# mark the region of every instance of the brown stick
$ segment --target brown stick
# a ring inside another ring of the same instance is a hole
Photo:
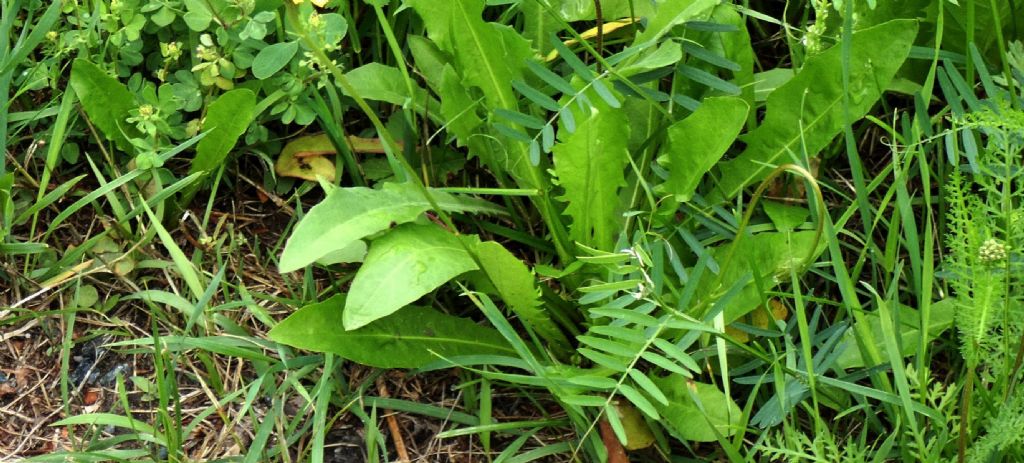
[[[411,462],[406,447],[402,438],[401,432],[396,419],[391,410],[384,409],[384,411],[392,439],[400,462],[407,463]],[[383,378],[378,378],[377,383],[379,395],[383,398],[389,398],[389,393]]]

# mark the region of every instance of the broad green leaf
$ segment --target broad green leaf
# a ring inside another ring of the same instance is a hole
[[[518,97],[512,86],[513,81],[524,81],[524,69],[535,57],[528,41],[509,26],[483,21],[484,1],[476,0],[409,0],[405,3],[413,8],[423,21],[429,38],[444,52],[452,56],[453,69],[459,78],[458,82],[449,79],[448,86],[461,86],[453,92],[464,94],[475,87],[482,95],[484,113],[500,108],[512,111],[520,111]],[[559,253],[565,258],[571,245],[568,241],[567,232],[558,222],[557,211],[546,193],[550,190],[550,180],[544,173],[548,163],[543,157],[537,165],[531,162],[529,144],[508,137],[496,131],[476,130],[464,136],[454,131],[461,144],[468,146],[502,182],[507,177],[513,178],[520,188],[536,189],[543,194],[531,199],[549,227]],[[451,106],[441,109],[449,123],[456,113],[475,111],[476,99],[470,97],[468,104],[454,111]],[[441,92],[443,101],[449,98],[448,92]],[[474,123],[471,118],[466,125]]]
[[[541,306],[539,295],[534,276],[525,264],[497,242],[489,241],[480,243],[477,247],[477,256],[482,268],[504,301],[523,323],[531,328],[542,338],[549,343],[549,347],[554,351],[563,354],[570,351],[570,346],[566,337]]]
[[[733,243],[727,243],[713,249],[711,253],[721,268],[718,276],[707,272],[702,279],[697,294],[715,298],[720,297],[736,283],[748,276],[753,277],[744,288],[729,301],[724,310],[725,323],[731,323],[761,305],[763,301],[757,286],[754,282],[759,275],[764,291],[769,291],[778,284],[790,280],[791,269],[795,268],[797,275],[801,274],[809,254],[813,249],[817,255],[823,248],[823,243],[814,243],[815,231],[802,231],[793,233],[770,232],[744,236],[734,250],[732,260],[727,259]],[[717,280],[718,286],[712,287]],[[759,271],[757,277],[752,274]]]
[[[749,107],[742,99],[733,97],[710,97],[705,99],[697,110],[689,116],[668,128],[668,141],[666,156],[660,159],[670,164],[668,180],[664,184],[668,193],[674,194],[677,200],[684,202],[691,199],[701,179],[719,160],[736,139],[745,123]]]
[[[423,18],[429,36],[441,50],[453,56],[453,68],[460,79],[457,84],[449,80],[448,84],[462,86],[451,93],[465,93],[467,88],[476,87],[482,92],[485,108],[518,111],[518,100],[510,82],[523,79],[523,71],[528,61],[534,59],[529,42],[510,27],[484,21],[482,17],[484,2],[476,0],[456,0],[441,2],[430,0],[409,0],[408,4]],[[509,172],[523,188],[545,188],[546,184],[538,169],[530,162],[527,144],[496,134],[486,134],[486,138],[497,136],[507,142],[507,147],[495,149],[485,144],[475,147],[471,145],[471,151],[480,156],[485,163],[499,174]],[[467,105],[455,111],[449,110],[445,112],[447,120],[465,110],[473,111]],[[460,136],[462,144],[470,144],[469,140]],[[445,91],[442,95],[442,104],[448,96]]]
[[[69,83],[76,93],[87,115],[108,140],[113,141],[120,150],[130,153],[135,150],[127,138],[136,138],[142,136],[134,125],[124,122],[130,116],[129,111],[135,109],[137,105],[134,95],[120,82],[89,61],[80,58],[74,60]]]
[[[777,89],[784,85],[793,78],[794,74],[793,70],[789,68],[775,68],[762,72],[756,73],[754,76],[755,88],[754,86],[755,96],[755,101],[760,102],[766,101],[769,96]]]
[[[393,225],[412,221],[431,208],[430,204],[413,185],[386,183],[381,190],[358,187],[333,189],[324,200],[309,210],[289,237],[279,263],[279,271],[284,273],[296,270],[310,264],[327,255],[346,248],[355,241],[387,229]],[[442,209],[451,212],[497,213],[501,210],[485,201],[463,198],[437,191],[431,193]]]
[[[347,331],[342,328],[345,300],[342,294],[321,302],[303,307],[275,326],[269,333],[270,340],[311,351],[333,353],[343,358],[362,364],[380,368],[417,368],[443,358],[468,355],[494,355],[515,356],[514,352],[501,335],[492,328],[479,325],[471,320],[447,315],[430,308],[411,306],[354,330]]]
[[[343,15],[336,13],[325,13],[319,15],[323,25],[322,36],[325,44],[338,45],[342,39],[346,36],[348,28],[348,22]]]
[[[899,323],[897,327],[900,332],[900,342],[903,358],[917,353],[920,343],[921,314],[918,310],[899,304],[897,314]],[[927,336],[929,341],[933,340],[953,325],[957,302],[955,298],[946,298],[931,305],[929,315]],[[837,366],[843,369],[861,368],[867,366],[862,357],[855,338],[855,329],[851,328],[845,332],[843,338],[835,349],[842,351],[836,362]],[[886,344],[878,312],[869,312],[863,318],[869,325],[870,332],[874,334],[873,339],[882,358],[888,358]]]
[[[657,11],[649,19],[646,29],[636,37],[634,44],[640,44],[655,41],[670,32],[672,28],[688,21],[706,19],[713,9],[719,2],[715,0],[667,0],[657,7]]]
[[[639,17],[648,16],[654,12],[653,6],[656,2],[630,0],[601,0],[602,16],[607,21],[620,18],[627,18],[633,13]],[[561,15],[563,19],[570,22],[583,21],[588,21],[596,19],[596,8],[593,0],[560,0],[551,3],[555,6],[556,11]]]
[[[398,68],[377,63],[370,63],[349,71],[346,76],[356,93],[364,99],[382,101],[401,106],[411,103],[414,108],[421,112],[425,111],[427,106],[436,108],[438,103],[427,101],[426,92],[418,86],[413,87],[414,94],[410,95],[408,87],[401,72]]]
[[[467,84],[480,88],[491,108],[516,109],[516,98],[511,86],[511,80],[522,80],[522,72],[527,60],[533,57],[529,42],[507,26],[485,22],[482,18],[484,2],[476,0],[454,0],[447,2],[439,2],[432,0],[411,0],[407,3],[412,6],[423,19],[427,27],[428,34],[441,49],[452,54],[461,73]]]
[[[150,16],[150,18],[153,22],[155,24],[160,27],[166,27],[173,23],[177,17],[172,9],[165,6],[160,8],[157,12]]]
[[[373,242],[362,266],[357,273],[352,283],[345,307],[343,322],[345,330],[353,330],[393,313],[430,292],[456,276],[479,268],[459,239],[472,240],[468,237],[458,237],[435,225],[404,224],[397,227]],[[477,243],[465,243],[473,247]]]
[[[254,117],[254,109],[256,102],[256,95],[249,89],[236,89],[223,94],[207,107],[207,113],[202,126],[202,131],[210,131],[199,143],[197,147],[197,153],[191,165],[190,173],[214,170],[223,163],[241,135],[245,132]]]
[[[792,158],[801,158],[805,149],[807,156],[816,156],[844,128],[844,95],[850,94],[849,121],[853,122],[863,117],[873,106],[908,55],[917,31],[917,22],[912,20],[895,20],[853,34],[851,55],[849,59],[849,86],[845,89],[842,82],[842,47],[835,46],[820,54],[809,58],[801,71],[794,77],[769,95],[765,120],[760,127],[742,139],[748,147],[739,157],[719,164],[721,173],[715,199],[731,198],[746,186],[765,177],[773,166],[787,162]]]
[[[664,423],[683,439],[690,441],[705,442],[716,442],[715,430],[724,437],[733,436],[738,430],[738,425],[742,412],[737,404],[714,385],[692,381],[676,375],[652,380],[667,394],[670,404],[658,407]],[[699,406],[694,400],[694,396],[700,401]]]
[[[452,66],[446,64],[442,70],[439,93],[441,97],[440,110],[446,122],[446,129],[459,140],[460,145],[468,145],[479,144],[473,135],[483,122],[477,114],[477,104],[462,84],[459,76]],[[471,153],[484,151],[471,149]]]
[[[296,53],[298,49],[298,43],[294,41],[271,44],[261,49],[254,59],[252,65],[252,75],[258,79],[265,79],[271,76],[283,68],[289,63]]]
[[[766,200],[761,203],[766,214],[772,222],[776,229],[784,232],[793,230],[804,223],[810,214],[809,210],[803,206],[792,205],[770,200]]]
[[[188,11],[182,16],[185,23],[192,31],[199,32],[206,30],[209,26],[213,19],[213,14],[204,0],[183,0]]]
[[[316,262],[321,265],[330,265],[342,263],[362,262],[365,258],[368,247],[365,241],[357,240],[343,248],[333,251],[319,258]]]
[[[552,49],[550,42],[550,36],[561,31],[561,26],[556,16],[540,2],[534,1],[528,1],[520,3],[520,9],[523,15],[523,35],[532,42],[534,49],[538,51],[540,56],[546,56]]]
[[[629,123],[624,112],[606,106],[597,96],[590,96],[591,101],[598,105],[583,112],[574,106],[578,122],[575,132],[570,134],[568,130],[559,130],[560,142],[553,147],[555,173],[565,193],[560,199],[568,203],[564,212],[573,219],[570,228],[570,238],[587,246],[605,251],[611,251],[620,232],[620,203],[617,190],[626,185],[624,171],[629,161],[627,146],[629,138]]]
[[[754,80],[755,56],[747,26],[747,17],[739,13],[734,5],[723,2],[716,6],[712,11],[709,21],[719,24],[735,26],[737,30],[730,32],[700,32],[695,35],[694,40],[702,45],[718,59],[724,58],[736,66],[729,67],[732,77],[732,82],[741,88],[741,95],[745,102],[753,108],[755,101],[755,89]],[[753,114],[748,114],[748,127],[752,128],[757,116]]]

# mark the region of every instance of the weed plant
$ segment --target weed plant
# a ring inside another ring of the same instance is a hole
[[[1023,241],[1024,55],[1014,1],[792,2],[677,0],[393,0],[0,0],[0,88],[6,90],[0,122],[0,318],[0,423],[26,436],[16,442],[0,433],[0,451],[37,461],[389,461],[424,457],[440,448],[497,462],[560,461],[922,461],[1024,461],[1024,307],[1021,274]],[[416,438],[400,424],[430,422],[430,436]]]

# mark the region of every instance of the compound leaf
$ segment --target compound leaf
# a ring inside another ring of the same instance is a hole
[[[553,147],[555,172],[566,194],[559,199],[568,203],[565,211],[572,219],[570,238],[591,247],[606,251],[611,250],[620,231],[618,190],[625,185],[624,170],[628,162],[629,123],[624,112],[600,104],[580,112],[580,120],[574,130],[560,130],[561,142]],[[562,114],[571,114],[567,109]]]
[[[514,313],[527,325],[537,332],[539,336],[549,342],[553,351],[565,353],[570,351],[570,346],[564,334],[541,307],[534,276],[525,264],[497,242],[487,241],[479,244],[476,249],[479,261],[488,277],[494,285],[501,297]]]

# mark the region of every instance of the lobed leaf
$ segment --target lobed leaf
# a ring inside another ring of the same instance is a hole
[[[623,111],[615,110],[604,105],[598,105],[585,111],[567,108],[562,111],[564,128],[559,134],[561,142],[552,147],[556,177],[566,193],[558,199],[567,203],[565,213],[573,219],[570,228],[570,238],[587,246],[607,251],[613,248],[620,229],[620,202],[618,196],[619,189],[626,185],[624,170],[629,161],[627,146],[630,132],[628,119]],[[575,122],[574,112],[579,111],[582,120],[573,128],[569,121]]]
[[[797,75],[770,94],[767,100],[767,112],[763,124],[744,138],[748,148],[736,158],[719,164],[721,174],[714,198],[721,199],[733,197],[744,187],[765,177],[774,166],[793,157],[815,156],[842,130],[845,124],[862,118],[876,102],[908,55],[917,31],[917,23],[913,20],[893,20],[878,26],[853,33],[849,63],[849,86],[844,85],[842,79],[842,47],[835,46],[820,54],[809,58],[803,68]],[[849,114],[844,115],[843,100],[848,92],[850,96]]]
[[[538,288],[535,283],[535,278],[526,265],[498,243],[491,241],[479,243],[476,248],[478,261],[504,301],[523,323],[533,329],[542,338],[549,343],[549,347],[556,352],[566,353],[571,350],[568,340],[541,305]]]

